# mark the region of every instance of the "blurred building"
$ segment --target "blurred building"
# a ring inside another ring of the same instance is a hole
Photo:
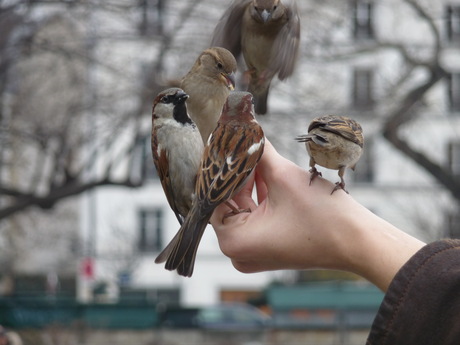
[[[64,128],[71,126],[73,121],[65,117],[73,112],[83,96],[85,64],[53,53],[53,49],[62,44],[61,48],[75,50],[81,47],[74,23],[62,12],[49,12],[37,26],[26,20],[22,12],[8,13],[8,7],[1,7],[1,31],[5,34],[0,45],[1,55],[0,66],[0,203],[2,216],[0,222],[0,296],[40,294],[57,295],[63,290],[69,294],[75,294],[76,260],[79,248],[79,199],[68,199],[56,206],[49,200],[41,199],[41,209],[26,206],[31,199],[45,195],[47,188],[47,176],[62,178],[52,157],[70,154],[61,143]],[[9,200],[23,192],[24,194],[18,205],[12,205]],[[14,215],[17,206],[19,210],[25,204],[24,211],[20,216]],[[9,212],[14,216],[4,218],[4,214]],[[73,35],[75,40],[62,42]]]
[[[57,243],[45,246],[46,268],[53,267],[48,261],[66,263],[62,255],[53,258],[50,247],[60,247],[61,254],[78,253],[78,263],[72,267],[78,277],[79,295],[82,300],[95,299],[108,302],[131,296],[195,306],[254,297],[267,284],[275,280],[292,281],[296,276],[296,272],[270,272],[246,275],[236,271],[220,250],[212,228],[207,228],[199,249],[193,278],[184,278],[153,263],[154,259],[179,229],[179,225],[167,202],[151,161],[150,144],[151,101],[164,84],[178,79],[187,72],[200,52],[209,44],[212,31],[219,17],[227,5],[227,1],[183,1],[143,0],[132,6],[115,3],[101,7],[102,2],[66,1],[64,6],[53,2],[30,5],[37,17],[55,19],[46,22],[54,25],[53,34],[62,33],[70,47],[82,37],[85,66],[75,65],[73,96],[83,101],[86,110],[81,123],[90,139],[78,143],[90,147],[83,153],[97,162],[85,172],[87,178],[102,173],[112,157],[123,157],[118,161],[114,158],[113,178],[129,175],[134,182],[146,180],[141,189],[111,186],[98,187],[63,205],[63,218],[50,223],[57,230],[64,224],[81,234],[81,241],[67,240],[66,244],[80,242],[79,251]],[[427,0],[331,1],[298,0],[302,23],[301,51],[295,74],[285,82],[274,81],[269,100],[269,114],[258,118],[269,139],[282,154],[307,169],[309,158],[303,146],[292,139],[305,132],[310,121],[316,116],[328,114],[347,115],[362,123],[365,137],[365,150],[355,172],[346,171],[347,188],[351,195],[381,217],[419,238],[429,241],[448,236],[459,236],[460,214],[454,191],[434,178],[433,173],[458,181],[460,165],[460,0],[431,2]],[[386,122],[396,118],[403,122],[396,133],[402,140],[399,150],[383,136]],[[37,74],[32,63],[23,68],[33,83]],[[325,178],[338,181],[337,172],[319,168]],[[438,67],[447,73],[429,85]],[[36,103],[45,108],[50,102],[31,103],[28,108],[33,110]],[[38,96],[41,83],[28,91]],[[47,75],[60,75],[58,64]],[[40,261],[28,258],[29,270]],[[107,142],[115,138],[117,143],[107,150]],[[42,274],[55,282],[53,271]],[[58,38],[50,36],[41,42],[45,44]],[[0,164],[6,152],[0,148]],[[3,115],[0,124],[4,126],[8,119]],[[63,89],[56,78],[55,89]],[[131,153],[129,159],[123,158],[126,150]]]
[[[407,114],[415,118],[397,131],[410,146],[449,171],[456,173],[460,163],[460,121],[460,2],[404,2],[388,0],[333,2],[302,1],[298,4],[302,13],[302,42],[300,59],[295,75],[285,83],[274,82],[269,104],[272,112],[259,119],[269,138],[281,153],[307,168],[308,158],[303,146],[293,141],[295,136],[305,131],[311,118],[330,113],[355,117],[363,126],[366,140],[364,154],[355,172],[347,171],[346,176],[348,189],[353,196],[378,215],[417,237],[427,240],[456,235],[458,220],[458,206],[450,192],[442,186],[424,169],[394,147],[382,136],[383,124],[409,100],[412,92],[430,77],[429,64],[439,63],[448,73],[417,101]],[[95,276],[132,289],[144,289],[146,293],[166,301],[179,301],[187,305],[215,303],[223,299],[239,298],[260,289],[274,279],[292,277],[291,273],[264,273],[247,275],[237,272],[220,251],[212,229],[207,230],[200,245],[193,277],[187,280],[152,263],[155,257],[180,228],[166,201],[150,160],[149,135],[139,148],[141,172],[150,176],[144,188],[138,189],[100,188],[84,200],[83,234],[94,239]],[[176,33],[167,55],[164,73],[167,77],[178,78],[188,70],[198,54],[206,45],[213,27],[222,10],[205,1],[194,10]],[[158,7],[158,1],[151,11],[162,11],[160,18],[168,18],[167,11],[176,6]],[[198,29],[192,19],[200,15],[208,18]],[[325,177],[337,182],[338,178],[336,171],[323,173]],[[149,27],[148,14],[142,17],[142,28]],[[119,48],[132,52],[124,41]],[[161,22],[163,34],[168,21]],[[110,56],[118,56],[114,49]],[[134,47],[139,42],[128,42]]]

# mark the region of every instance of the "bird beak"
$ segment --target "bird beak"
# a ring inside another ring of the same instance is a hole
[[[221,73],[221,77],[223,81],[230,90],[234,90],[235,88],[235,75],[233,72],[229,74],[223,73]]]
[[[270,12],[265,9],[260,13],[260,14],[262,18],[264,23],[266,23],[271,17],[271,12]]]
[[[177,91],[176,96],[174,100],[173,103],[175,105],[182,103],[184,103],[189,97],[189,95],[184,92],[178,92]]]

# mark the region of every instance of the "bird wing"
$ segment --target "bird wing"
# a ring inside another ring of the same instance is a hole
[[[179,275],[189,276],[193,274],[194,263],[198,245],[214,209],[221,203],[231,198],[243,187],[246,180],[260,159],[264,149],[264,137],[263,130],[252,122],[250,125],[219,124],[212,136],[210,143],[205,149],[201,163],[202,167],[199,174],[195,192],[197,198],[179,231],[171,242],[156,259],[157,264],[166,260],[165,268],[169,270],[177,269]],[[253,137],[257,140],[247,140]],[[240,128],[244,128],[242,133]]]
[[[309,133],[313,128],[320,127],[322,130],[334,133],[342,137],[355,143],[361,147],[363,147],[363,140],[362,129],[360,125],[354,120],[340,116],[324,116],[313,120],[309,127]]]
[[[224,13],[215,28],[211,42],[211,46],[216,46],[228,49],[237,59],[241,53],[241,30],[244,13],[251,0],[235,0]]]
[[[157,136],[154,134],[152,137],[152,154],[154,163],[160,180],[165,194],[168,202],[176,217],[181,225],[183,224],[184,218],[179,212],[178,208],[174,200],[173,194],[173,190],[169,170],[169,166],[167,154],[166,150],[162,149],[157,140]]]
[[[236,126],[231,124],[220,124],[213,134],[223,134],[212,138],[211,144],[206,147],[201,171],[199,175],[196,190],[197,197],[202,203],[201,208],[205,213],[211,211],[219,204],[232,198],[243,186],[246,179],[250,174],[260,159],[263,152],[264,140],[264,135],[262,129],[257,125],[250,124],[246,125],[243,133],[239,132],[241,125]],[[258,143],[247,139],[249,138],[258,138]],[[212,141],[218,144],[213,145]]]
[[[296,3],[294,2],[285,5],[286,11],[287,21],[280,31],[274,43],[269,64],[269,68],[274,74],[278,73],[278,79],[283,80],[292,75],[297,60],[300,42],[300,19]]]

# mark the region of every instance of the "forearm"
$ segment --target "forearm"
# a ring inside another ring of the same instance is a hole
[[[350,195],[340,190],[331,195],[332,183],[318,176],[310,185],[310,176],[308,172],[278,154],[267,141],[264,155],[257,168],[255,179],[258,191],[258,205],[252,198],[252,183],[248,184],[233,200],[240,209],[252,209],[251,213],[244,212],[224,219],[224,215],[230,210],[223,204],[215,210],[211,221],[216,231],[222,251],[231,258],[236,269],[246,273],[271,270],[288,269],[312,269],[316,268],[345,270],[361,275],[385,291],[397,272],[413,254],[423,247],[424,243],[408,235],[375,215],[353,199]]]
[[[313,203],[297,205],[304,211],[299,210],[294,213],[304,215],[304,219],[297,221],[300,230],[297,236],[293,234],[291,240],[291,252],[286,251],[286,255],[292,255],[291,262],[297,261],[297,266],[305,269],[314,268],[337,269],[355,273],[367,279],[385,292],[393,278],[398,271],[425,243],[407,234],[371,212],[355,200],[349,195],[339,190],[330,196],[331,184],[323,179],[316,179],[313,185],[304,187],[304,193],[314,193]],[[302,255],[294,259],[298,252]],[[302,245],[305,249],[301,250]]]
[[[393,278],[402,266],[419,250],[426,244],[400,230],[363,207],[349,196],[342,195],[345,199],[343,205],[345,209],[338,222],[342,223],[341,235],[338,239],[337,248],[338,255],[343,258],[336,261],[338,267],[329,267],[350,271],[364,277],[384,291],[386,291]]]

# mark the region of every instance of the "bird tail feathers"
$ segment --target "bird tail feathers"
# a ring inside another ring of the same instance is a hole
[[[166,261],[165,268],[168,270],[177,270],[178,274],[184,276],[188,277],[192,276],[198,246],[211,215],[201,218],[193,212],[191,212],[178,232],[172,240],[156,259],[155,263],[161,263]]]

